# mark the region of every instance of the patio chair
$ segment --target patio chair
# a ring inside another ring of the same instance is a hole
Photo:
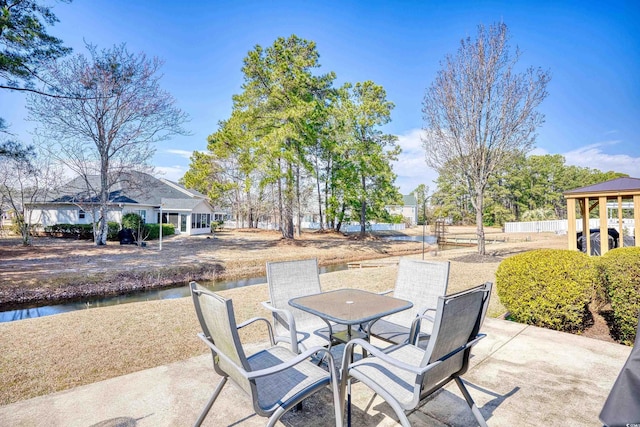
[[[294,351],[303,351],[314,346],[331,347],[331,341],[332,325],[314,315],[292,307],[288,304],[289,300],[298,297],[321,293],[320,281],[316,259],[276,262],[268,262],[266,266],[270,301],[262,302],[263,306],[272,312],[276,335],[281,339],[291,342]]]
[[[468,367],[471,347],[484,337],[479,331],[490,296],[492,284],[487,283],[469,290],[447,296],[439,297],[432,334],[425,349],[408,343],[397,345],[381,350],[362,339],[356,339],[347,344],[343,358],[341,388],[341,395],[344,396],[348,385],[350,398],[350,382],[352,377],[366,385],[383,398],[392,407],[403,426],[411,426],[404,411],[413,411],[420,406],[421,401],[453,380],[456,382],[479,425],[486,426],[486,422],[461,379]],[[365,348],[372,356],[350,363],[355,345]]]
[[[448,261],[443,262],[425,261],[404,258],[399,261],[395,287],[393,291],[394,297],[410,301],[414,304],[414,308],[410,310],[405,310],[372,322],[365,327],[370,335],[391,343],[400,344],[407,342],[424,344],[429,338],[431,330],[428,319],[432,322],[433,318],[424,317],[428,311],[435,312],[438,297],[446,294],[448,283],[449,269],[450,265]]]
[[[273,426],[283,414],[307,397],[331,384],[334,397],[334,410],[337,427],[342,425],[341,403],[339,399],[338,378],[333,359],[328,350],[322,347],[312,348],[301,354],[295,353],[289,349],[275,344],[270,321],[265,318],[252,318],[236,326],[232,302],[191,282],[190,286],[196,313],[202,329],[198,336],[205,342],[212,352],[214,369],[222,378],[195,424],[200,426],[229,378],[242,390],[251,397],[254,411],[260,416],[269,417],[267,426]],[[263,321],[267,326],[270,338],[271,347],[246,357],[237,330],[257,321]],[[309,361],[309,357],[322,351],[329,366],[328,372]]]

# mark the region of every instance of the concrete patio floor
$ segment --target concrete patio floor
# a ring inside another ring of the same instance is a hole
[[[474,348],[470,369],[464,377],[470,392],[490,426],[600,426],[598,415],[615,380],[630,352],[630,347],[495,319],[486,319],[483,330],[488,336]],[[219,380],[212,367],[211,356],[207,354],[181,362],[155,368],[0,407],[0,426],[187,426],[193,424]],[[475,426],[475,420],[455,384],[451,382],[444,390],[438,393],[409,417],[414,426]],[[228,383],[215,403],[203,426],[262,426],[267,420],[253,414],[250,400],[233,384]],[[395,417],[390,407],[362,384],[353,384],[353,426],[396,426]],[[328,389],[304,401],[303,411],[287,413],[278,425],[293,426],[326,426],[334,424],[331,394]]]

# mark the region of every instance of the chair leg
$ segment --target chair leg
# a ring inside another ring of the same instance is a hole
[[[463,382],[460,377],[454,377],[455,381],[463,395],[472,412],[478,423],[480,427],[487,427],[486,421],[479,410],[479,409],[472,398]]]
[[[223,377],[219,383],[211,397],[197,420],[194,425],[194,427],[199,427],[202,423],[206,417],[214,402],[218,396],[222,389],[226,383],[228,377]]]

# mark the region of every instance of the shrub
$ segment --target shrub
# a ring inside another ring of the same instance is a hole
[[[134,238],[138,243],[144,240],[148,237],[148,228],[145,224],[141,216],[135,213],[129,212],[131,213],[124,214],[122,218],[122,225],[123,229],[129,229],[132,231]]]
[[[585,328],[585,315],[588,311],[587,307],[593,296],[597,277],[597,271],[590,257],[578,251],[544,249],[527,252],[505,259],[499,266],[496,272],[496,284],[501,303],[508,309],[511,317],[518,322],[564,331],[579,331]]]
[[[62,223],[60,224],[56,224],[45,227],[45,232],[55,237],[73,238],[80,239],[93,239],[93,229],[91,224],[70,224]]]
[[[144,222],[141,217],[141,216],[135,213],[130,212],[123,215],[122,218],[122,228],[128,228],[135,231],[139,229],[141,224],[144,224]]]
[[[120,230],[120,224],[117,222],[108,221],[107,225],[108,227],[107,240],[114,241],[118,240],[118,234]]]
[[[72,238],[89,240],[93,240],[93,228],[92,224],[70,224],[62,223],[60,224],[56,224],[44,227],[46,233],[54,237]],[[120,231],[120,224],[116,222],[107,222],[108,229],[107,238],[109,240],[117,240],[119,229]]]
[[[635,338],[640,308],[640,247],[625,247],[612,250],[601,257],[600,266],[601,275],[613,313],[614,331],[620,341],[625,344],[632,345]]]
[[[146,224],[148,232],[149,232],[148,239],[152,240],[159,238],[159,224]],[[162,230],[163,236],[175,235],[175,228],[173,224],[162,224]]]

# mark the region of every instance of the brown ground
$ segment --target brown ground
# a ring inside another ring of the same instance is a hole
[[[87,241],[46,238],[38,238],[30,248],[21,246],[18,239],[0,239],[0,309],[26,303],[51,302],[82,297],[118,294],[134,290],[162,287],[195,280],[229,279],[264,275],[266,261],[316,257],[321,266],[418,252],[423,247],[419,242],[391,242],[377,238],[358,240],[336,233],[303,233],[302,239],[291,242],[284,241],[279,233],[272,231],[229,230],[210,236],[172,236],[164,240],[160,251],[158,241],[149,242],[147,248],[113,243],[98,247]]]
[[[263,274],[265,261],[272,260],[317,257],[321,265],[368,259],[421,253],[422,244],[413,242],[391,242],[375,238],[356,240],[332,233],[308,233],[299,241],[284,244],[276,233],[260,232],[224,231],[214,239],[174,237],[165,241],[160,252],[156,243],[145,249],[116,245],[96,247],[89,242],[37,240],[35,247],[25,249],[10,241],[0,241],[0,294],[5,298],[23,295],[43,295],[49,290],[60,295],[74,294],[78,289],[94,292],[102,287],[127,288],[137,284],[160,286],[170,277],[193,278],[211,276],[237,277]],[[185,359],[206,352],[206,348],[196,337],[198,327],[190,298],[127,304],[73,312],[40,318],[0,324],[0,348],[3,354],[0,360],[0,405]],[[566,248],[566,237],[543,233],[534,235],[507,235],[493,230],[492,237],[508,241],[487,246],[487,257],[478,257],[472,248],[426,253],[429,259],[451,259],[449,291],[455,292],[495,278],[495,272],[500,260],[515,253],[538,248]],[[393,288],[397,266],[348,270],[321,275],[323,289],[351,287],[377,291]],[[266,284],[222,291],[224,295],[233,299],[238,323],[254,316],[268,316],[260,303],[268,298]],[[264,339],[264,330],[250,329],[243,334],[244,342],[254,342]],[[505,310],[494,293],[488,314],[495,317],[503,315]],[[608,340],[608,330],[584,334]],[[448,231],[468,235],[474,230],[452,228]],[[414,228],[406,234],[421,234],[421,228]],[[596,319],[597,327],[607,324]]]

